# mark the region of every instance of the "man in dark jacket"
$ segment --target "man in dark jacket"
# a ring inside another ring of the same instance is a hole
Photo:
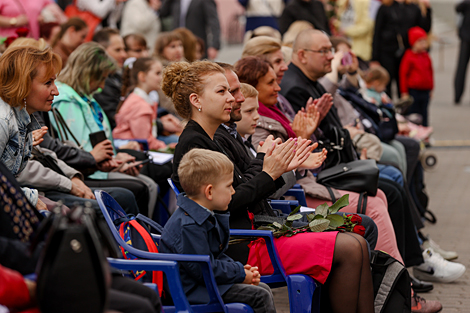
[[[324,6],[322,1],[316,0],[290,0],[286,6],[279,20],[280,27],[280,31],[283,35],[287,31],[290,25],[296,21],[306,21],[311,23],[315,28],[323,31],[330,35],[331,33],[329,26],[328,18],[326,14]]]
[[[455,9],[459,14],[463,15],[463,18],[459,28],[460,47],[459,58],[456,71],[454,82],[454,102],[456,105],[460,104],[461,97],[464,91],[467,68],[470,57],[470,0],[464,0],[457,5]]]

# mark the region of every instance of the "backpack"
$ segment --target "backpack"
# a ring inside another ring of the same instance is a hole
[[[158,248],[146,226],[132,215],[127,215],[129,216],[122,217],[114,221],[114,223],[122,239],[128,244],[137,249],[158,254]],[[144,282],[150,282],[158,285],[159,295],[162,295],[163,285],[163,276],[162,272],[153,271],[151,274],[143,270],[138,271],[131,271],[135,279]],[[126,259],[134,260],[138,258],[126,250],[122,247],[120,247],[123,257]],[[140,213],[137,217],[139,218]]]
[[[375,251],[371,251],[371,265],[374,293],[374,303],[375,313],[400,313],[411,312],[411,282],[409,274],[404,265],[389,255],[381,251],[373,250]]]

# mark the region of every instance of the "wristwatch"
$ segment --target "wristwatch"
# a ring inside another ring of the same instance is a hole
[[[9,22],[10,26],[14,27],[15,26],[16,26],[18,21],[16,17],[14,17],[10,19]]]

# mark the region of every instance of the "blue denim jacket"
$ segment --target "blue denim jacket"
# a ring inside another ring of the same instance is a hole
[[[31,155],[32,145],[32,131],[41,127],[34,118],[32,121],[30,116],[24,108],[23,106],[17,107],[12,107],[1,99],[0,100],[0,150],[1,160],[12,173],[16,176],[22,171]],[[37,201],[37,191],[33,192],[26,190],[24,190],[29,200],[35,205]]]
[[[212,215],[209,211],[184,195],[186,194],[180,194],[177,199],[177,204],[179,207],[170,218],[166,224],[160,242],[159,251],[163,253],[192,254],[210,255],[212,268],[219,292],[222,296],[234,283],[242,283],[245,278],[245,272],[243,266],[240,262],[236,262],[224,253],[228,249],[229,233],[229,213]],[[187,262],[183,262],[180,267],[180,274],[184,290],[190,303],[208,303],[209,299],[200,266],[195,263]]]

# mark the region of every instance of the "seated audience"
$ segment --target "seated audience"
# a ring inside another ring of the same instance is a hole
[[[160,243],[160,251],[166,253],[209,255],[217,286],[224,302],[228,303],[239,302],[247,304],[256,312],[275,313],[274,300],[269,286],[260,282],[260,276],[258,268],[235,261],[224,253],[228,248],[230,235],[229,214],[221,214],[227,210],[232,196],[235,192],[232,186],[233,178],[233,164],[226,156],[219,152],[209,151],[205,149],[191,149],[181,160],[178,170],[181,184],[186,193],[178,195],[178,207],[165,226]],[[180,275],[182,279],[184,290],[190,303],[208,303],[209,299],[205,284],[201,281],[202,273],[200,266],[194,263],[184,262],[180,268]]]
[[[88,27],[86,23],[81,19],[77,17],[71,18],[65,23],[60,26],[60,31],[52,41],[51,46],[54,52],[58,54],[62,59],[62,67],[65,67],[69,56],[78,46],[85,42],[85,38],[88,32]]]
[[[351,234],[331,232],[304,233],[289,237],[276,238],[276,245],[287,273],[303,273],[311,276],[321,283],[327,284],[324,290],[328,290],[332,312],[339,312],[346,307],[353,307],[362,312],[373,312],[373,294],[366,241],[362,237]],[[225,71],[220,66],[206,61],[189,63],[181,62],[170,64],[164,73],[163,82],[163,90],[174,102],[179,114],[190,120],[180,137],[175,153],[173,179],[181,189],[177,172],[183,155],[193,148],[200,148],[221,152],[221,148],[213,138],[220,124],[230,121],[231,108],[234,99],[229,92],[230,87],[224,75]],[[231,228],[252,228],[251,214],[273,215],[273,210],[262,201],[284,183],[280,176],[285,172],[298,167],[308,156],[310,149],[305,146],[310,141],[298,140],[296,152],[293,151],[295,140],[289,140],[277,147],[272,140],[268,138],[259,154],[259,158],[264,158],[263,171],[248,181],[241,173],[234,175],[234,184],[235,192],[229,205]],[[248,252],[239,252],[236,260],[247,264]],[[349,293],[352,289],[359,290],[359,294]],[[345,295],[338,300],[337,294]],[[309,249],[304,249],[307,240]],[[325,251],[320,256],[317,251]],[[346,273],[339,276],[334,273]],[[259,264],[249,264],[255,267]],[[296,246],[301,244],[302,248]],[[264,257],[264,262],[268,262]]]

